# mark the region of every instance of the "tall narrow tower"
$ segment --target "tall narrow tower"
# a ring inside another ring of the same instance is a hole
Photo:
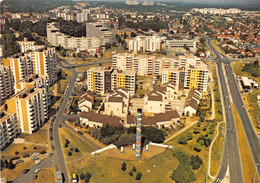
[[[142,110],[143,109],[139,108],[137,110],[137,115],[136,130],[136,156],[134,157],[138,158],[141,158],[141,133],[142,117]]]

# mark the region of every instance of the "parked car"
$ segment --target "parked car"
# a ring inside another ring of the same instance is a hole
[[[42,170],[40,169],[35,169],[34,173],[36,173],[36,174],[40,172]]]
[[[40,160],[36,160],[35,163],[35,165],[37,165],[42,161]]]
[[[48,155],[48,157],[51,157],[53,154],[51,151]]]
[[[46,151],[42,151],[42,152],[39,153],[41,154],[46,154]]]
[[[51,140],[53,140],[53,136],[51,134],[50,139]]]
[[[24,169],[23,172],[25,174],[31,170],[29,169]]]
[[[23,163],[25,161],[23,160],[18,160],[18,162],[17,160],[15,164]]]
[[[80,131],[78,131],[78,134],[82,135],[84,134]]]
[[[27,158],[31,156],[27,154],[28,155],[24,155],[23,158]]]
[[[19,157],[15,157],[11,158],[13,160],[17,160],[21,158]]]
[[[38,156],[40,154],[35,152],[31,155],[34,156]]]
[[[33,180],[36,180],[38,176],[36,175],[34,175]]]
[[[53,150],[56,148],[52,145],[51,148]]]
[[[36,160],[40,158],[36,156],[32,158],[32,160]]]

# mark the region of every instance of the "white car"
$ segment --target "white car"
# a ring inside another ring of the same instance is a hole
[[[40,169],[35,169],[34,173],[36,173],[36,174],[40,172],[42,170]]]
[[[35,160],[35,165],[38,165],[41,161],[42,160],[37,160],[36,162]]]

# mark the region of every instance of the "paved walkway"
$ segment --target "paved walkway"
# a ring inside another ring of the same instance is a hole
[[[182,129],[176,133],[174,134],[170,137],[163,142],[166,143],[168,142],[178,135],[185,131],[191,127],[195,124],[197,123],[197,121],[193,121],[195,122],[192,122],[187,126]]]
[[[219,134],[219,125],[225,123],[223,122],[219,123],[217,125],[217,133],[212,142],[210,146],[209,153],[208,168],[208,174],[211,179],[215,179],[216,177],[211,175],[210,172],[211,158],[211,153],[213,145]]]

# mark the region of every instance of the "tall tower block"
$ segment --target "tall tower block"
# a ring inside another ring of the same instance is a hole
[[[136,129],[136,156],[134,157],[138,158],[141,158],[141,134],[142,118],[142,110],[143,109],[139,108],[137,110],[137,114]]]

